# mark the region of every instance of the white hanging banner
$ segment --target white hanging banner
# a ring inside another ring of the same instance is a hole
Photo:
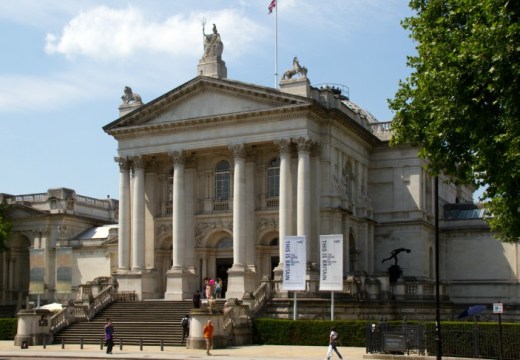
[[[333,235],[320,235],[320,291],[343,291],[343,234],[335,234]]]
[[[285,236],[283,245],[285,252],[283,280],[283,285],[282,283],[283,290],[305,290],[306,286],[305,276],[306,274],[306,240],[305,236]]]

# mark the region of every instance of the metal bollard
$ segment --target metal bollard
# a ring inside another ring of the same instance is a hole
[[[100,350],[103,350],[103,344],[104,342],[102,338],[100,341]]]
[[[43,344],[43,349],[46,349],[46,339],[44,336],[42,340]]]
[[[140,339],[140,351],[143,351],[143,339]]]
[[[161,351],[164,351],[164,341],[162,338],[160,341],[160,347]]]
[[[84,339],[82,337],[80,340],[80,349],[84,349],[83,348]]]
[[[65,340],[63,337],[62,342],[62,343],[61,346],[62,344],[61,348],[64,349],[65,347]]]
[[[123,341],[121,337],[119,340],[120,350],[123,350]]]

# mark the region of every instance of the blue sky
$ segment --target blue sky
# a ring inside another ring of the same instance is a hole
[[[129,85],[147,103],[196,76],[196,68],[203,51],[201,18],[206,18],[206,33],[211,32],[211,24],[215,23],[224,43],[223,59],[228,68],[228,78],[274,88],[275,50],[275,14],[268,15],[267,7],[272,0],[138,0],[134,1],[68,0],[18,0],[0,2],[0,124],[2,164],[0,192],[18,195],[45,192],[50,188],[63,187],[74,189],[79,194],[98,198],[119,197],[119,170],[113,159],[116,154],[116,141],[102,130],[103,126],[117,119],[124,87]],[[399,80],[407,77],[410,71],[406,66],[406,56],[414,54],[414,45],[399,22],[411,13],[405,0],[278,0],[278,69],[280,74],[291,68],[294,55],[307,70],[311,84],[335,83],[347,86],[350,91],[350,99],[370,112],[381,121],[391,120],[392,116],[386,101],[396,93]]]

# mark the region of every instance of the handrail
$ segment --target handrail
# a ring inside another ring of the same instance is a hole
[[[71,306],[67,306],[63,309],[51,317],[51,332],[55,333],[75,322],[80,321],[90,321],[96,314],[110,303],[114,301],[114,293],[115,291],[112,285],[109,285],[99,293],[90,303],[86,304],[83,302],[77,302]]]
[[[271,281],[268,276],[264,276],[261,281],[260,286],[250,295],[246,294],[243,299],[244,304],[248,305],[252,314],[257,314],[272,297],[272,288]]]

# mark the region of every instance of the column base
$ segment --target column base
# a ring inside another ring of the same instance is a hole
[[[137,272],[129,271],[120,272],[118,269],[118,273],[115,276],[118,283],[118,292],[135,292],[136,300],[153,299],[160,298],[162,294],[159,293],[159,276],[158,272],[154,270],[150,271],[141,271]]]
[[[164,295],[164,300],[181,300],[192,299],[193,295],[197,288],[196,283],[197,276],[192,272],[188,271],[182,267],[176,267],[169,270],[166,274],[167,280],[166,287],[166,291]]]
[[[238,265],[233,265],[233,267],[228,270],[228,284],[226,294],[226,298],[233,298],[242,299],[245,293],[249,293],[254,291],[259,284],[255,284],[256,273],[252,272],[244,266]]]

